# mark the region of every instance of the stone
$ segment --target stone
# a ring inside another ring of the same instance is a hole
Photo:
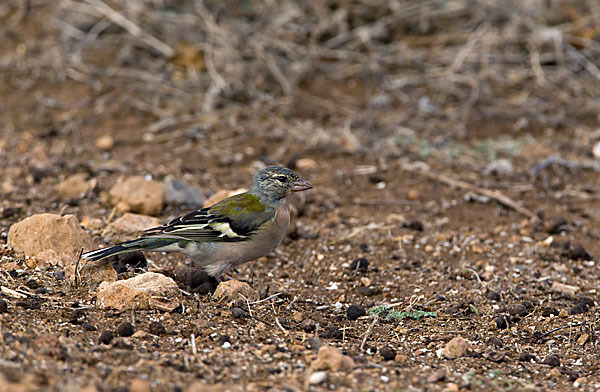
[[[338,371],[351,371],[355,366],[355,362],[351,357],[344,355],[340,349],[332,346],[325,345],[320,347],[318,353],[317,358],[311,363],[310,368],[315,371],[325,370]]]
[[[165,201],[167,204],[179,206],[183,205],[192,208],[197,208],[203,205],[206,199],[204,193],[200,187],[191,187],[171,176],[167,176],[163,182],[165,190]]]
[[[125,213],[125,214],[109,224],[103,231],[101,236],[107,237],[116,242],[122,242],[136,238],[145,230],[155,227],[160,226],[162,222],[157,218],[151,216],[132,213]]]
[[[296,167],[301,170],[307,170],[314,169],[318,168],[318,163],[314,160],[310,158],[301,158],[296,161]]]
[[[165,193],[163,185],[160,182],[152,180],[147,180],[140,176],[131,176],[113,186],[109,192],[112,203],[120,210],[124,212],[134,212],[147,215],[157,215],[162,211],[164,202]]]
[[[553,291],[558,292],[571,297],[574,297],[577,292],[579,291],[579,287],[565,284],[555,281],[552,282],[551,289]]]
[[[78,255],[82,248],[88,249],[92,248],[92,241],[90,236],[80,227],[78,219],[73,215],[66,215],[62,216],[55,214],[45,213],[31,216],[12,225],[9,230],[7,243],[14,251],[39,260],[60,264],[64,266],[74,265]]]
[[[77,173],[66,178],[58,184],[58,192],[59,196],[63,199],[76,198],[80,198],[84,196],[94,188],[96,184],[95,180],[88,181],[86,173]]]
[[[220,190],[218,191],[210,197],[204,202],[203,207],[208,207],[213,205],[229,197],[246,192],[248,190],[244,188],[239,188],[235,190]]]
[[[221,282],[217,287],[213,295],[217,299],[221,299],[223,298],[229,301],[245,300],[246,299],[249,301],[255,301],[259,299],[258,293],[252,288],[247,283],[235,280],[228,280],[230,281]]]
[[[114,147],[114,138],[110,135],[108,133],[97,138],[95,142],[95,146],[99,149],[104,150],[109,150]]]
[[[137,378],[136,378],[131,381],[129,388],[129,392],[152,392],[152,388],[149,382],[148,381]]]
[[[180,292],[174,280],[162,274],[152,272],[148,272],[125,280],[121,280],[114,282],[105,282],[101,283],[98,289],[97,300],[97,305],[101,308],[112,308],[120,311],[131,310],[133,306],[136,309],[156,309],[164,311],[172,311],[180,305]]]
[[[455,337],[447,343],[445,347],[437,351],[437,355],[439,358],[454,359],[459,358],[466,354],[471,346],[470,342],[461,337]]]
[[[316,385],[320,384],[324,382],[328,379],[328,374],[324,371],[317,371],[310,374],[306,382],[310,385]]]

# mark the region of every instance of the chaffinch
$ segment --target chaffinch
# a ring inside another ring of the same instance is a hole
[[[219,279],[232,268],[265,255],[275,249],[282,241],[286,234],[290,221],[290,195],[295,192],[311,189],[312,185],[304,180],[296,173],[284,167],[271,166],[255,174],[248,192],[229,197],[211,206],[187,214],[171,220],[161,226],[146,230],[141,238],[83,254],[83,258],[92,261],[97,261],[113,255],[139,250],[165,252],[180,252],[190,257],[209,275]]]

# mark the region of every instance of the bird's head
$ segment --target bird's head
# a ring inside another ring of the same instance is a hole
[[[250,188],[250,192],[277,199],[281,199],[293,192],[297,192],[307,190],[312,188],[311,184],[301,178],[298,174],[287,168],[279,166],[272,166],[264,169],[257,173],[254,177]]]

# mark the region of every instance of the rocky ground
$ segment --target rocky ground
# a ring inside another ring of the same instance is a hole
[[[280,3],[271,10],[277,18],[262,21],[266,10],[232,2],[192,6],[186,2],[129,2],[126,7],[93,0],[81,2],[10,1],[0,7],[0,107],[0,391],[48,391],[403,390],[598,390],[600,386],[597,319],[600,242],[598,111],[595,48],[594,12],[567,2],[558,10],[521,8],[520,2],[506,2],[507,11],[482,2],[399,2],[397,6],[326,2],[327,6]],[[145,253],[93,266],[79,260],[78,253],[135,237],[139,231],[247,187],[254,172],[275,163],[295,169],[315,187],[295,198],[292,227],[282,245],[274,253],[243,266],[219,287],[205,278],[182,255]],[[545,40],[559,33],[565,40],[558,49]],[[140,37],[119,15],[145,30]]]

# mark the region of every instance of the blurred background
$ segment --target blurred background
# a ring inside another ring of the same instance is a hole
[[[81,152],[103,135],[111,135],[116,146],[99,145],[118,154],[125,145],[146,142],[160,143],[170,148],[176,141],[200,142],[192,151],[206,159],[228,164],[245,158],[235,147],[248,142],[249,154],[280,161],[293,158],[289,146],[302,143],[294,150],[364,152],[381,157],[411,153],[462,156],[465,142],[488,142],[482,147],[487,155],[526,144],[528,135],[554,137],[565,129],[580,128],[579,137],[597,126],[600,82],[598,28],[600,5],[593,1],[543,0],[506,1],[480,0],[389,1],[241,1],[146,0],[124,1],[86,0],[5,0],[0,6],[1,134],[16,137],[4,141],[5,149],[28,137],[70,138],[72,152]],[[132,151],[136,161],[149,164],[139,151]]]

